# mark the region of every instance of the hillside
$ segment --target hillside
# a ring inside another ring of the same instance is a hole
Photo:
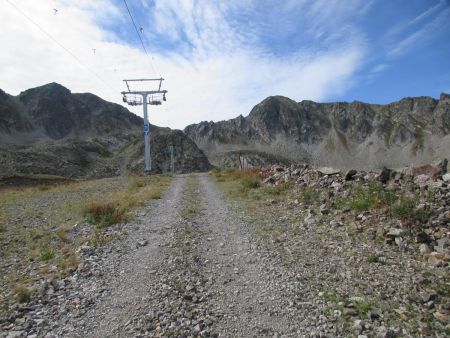
[[[0,177],[34,174],[49,174],[70,177],[102,177],[114,175],[126,171],[141,172],[143,167],[143,142],[141,134],[142,118],[136,116],[120,105],[108,102],[90,93],[74,94],[60,84],[53,83],[27,90],[16,96],[12,96],[0,90]],[[206,157],[182,131],[152,126],[152,157],[154,172],[168,171],[170,167],[169,145],[174,144],[176,151],[175,167],[178,172],[207,170],[210,166]]]
[[[429,97],[421,97],[405,98],[399,101],[384,105],[359,102],[318,103],[311,101],[296,102],[288,98],[280,96],[269,97],[254,107],[247,117],[240,116],[231,120],[216,122],[203,122],[186,127],[185,132],[207,155],[213,164],[230,163],[230,155],[239,152],[257,152],[288,159],[292,161],[334,166],[342,168],[357,167],[363,169],[377,168],[384,166],[400,167],[411,163],[420,164],[429,162],[437,158],[450,156],[450,95],[442,93],[439,100]]]

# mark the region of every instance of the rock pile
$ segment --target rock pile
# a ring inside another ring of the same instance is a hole
[[[332,208],[336,216],[330,221],[331,225],[341,226],[347,223],[355,225],[359,228],[368,228],[388,243],[399,246],[402,250],[413,246],[432,266],[447,266],[450,261],[450,174],[446,173],[447,159],[430,164],[418,167],[409,167],[399,170],[384,168],[378,172],[357,171],[353,169],[346,172],[327,167],[313,168],[306,165],[292,166],[282,166],[278,165],[262,168],[260,174],[263,178],[263,185],[277,187],[289,182],[300,195],[308,193],[303,200],[296,199],[286,202],[305,208],[308,212],[304,222],[310,225],[323,221],[323,216],[329,214]],[[352,210],[357,212],[352,220]]]

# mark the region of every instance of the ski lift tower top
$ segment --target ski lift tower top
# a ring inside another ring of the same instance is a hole
[[[128,90],[120,93],[123,95],[123,101],[128,104],[134,106],[139,105],[143,105],[144,125],[144,139],[145,151],[144,155],[145,161],[145,173],[151,173],[150,138],[150,127],[148,119],[147,106],[148,104],[153,105],[161,105],[162,101],[166,101],[166,96],[167,90],[161,90],[163,78],[159,78],[157,79],[132,79],[124,80]],[[144,90],[146,89],[150,89],[153,84],[154,90]]]

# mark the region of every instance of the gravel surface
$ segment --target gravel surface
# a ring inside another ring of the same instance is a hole
[[[176,220],[177,209],[180,205],[181,192],[185,184],[186,176],[176,177],[171,187],[164,197],[139,214],[137,229],[132,229],[126,239],[117,242],[109,248],[101,258],[101,264],[102,272],[100,278],[87,289],[89,294],[94,290],[102,289],[102,295],[86,313],[83,317],[70,320],[58,333],[63,336],[86,337],[87,332],[92,337],[124,336],[128,334],[134,336],[133,331],[129,332],[128,327],[130,319],[145,308],[147,300],[152,297],[152,288],[157,279],[158,272],[162,271],[162,267],[165,263],[160,247],[168,242],[169,231]]]
[[[310,224],[301,210],[286,210],[273,206],[248,212],[246,205],[228,200],[207,174],[174,177],[170,187],[158,201],[152,201],[146,209],[138,212],[134,221],[120,228],[125,236],[99,247],[80,247],[80,265],[75,273],[61,281],[54,281],[43,287],[39,298],[18,307],[15,316],[6,323],[1,323],[2,337],[255,337],[381,337],[422,336],[444,337],[446,332],[430,334],[424,326],[419,334],[416,327],[421,319],[407,316],[417,308],[438,306],[444,314],[446,304],[439,304],[439,295],[430,288],[448,270],[440,270],[436,273],[416,260],[415,254],[400,251],[391,246],[349,233],[348,228],[333,223],[328,227]],[[260,231],[270,225],[270,236],[262,236]],[[368,255],[376,255],[378,262],[367,262]],[[287,230],[295,225],[295,235]]]

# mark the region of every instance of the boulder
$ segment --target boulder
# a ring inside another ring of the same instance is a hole
[[[405,230],[397,228],[391,228],[387,234],[385,235],[388,237],[398,237],[402,236],[405,232]]]
[[[320,173],[324,175],[332,175],[339,174],[341,171],[338,169],[333,168],[329,167],[320,167],[316,170]]]
[[[385,184],[390,180],[392,172],[392,170],[385,167],[383,167],[382,171],[380,173],[378,178],[381,183]]]
[[[422,188],[427,186],[431,183],[432,179],[432,176],[427,175],[423,174],[420,174],[414,178],[414,183],[418,185],[418,186]]]
[[[421,175],[425,175],[431,178],[436,178],[443,175],[447,172],[447,166],[448,162],[447,158],[442,160],[436,161],[431,164],[428,164],[416,167],[409,167],[408,172],[411,176],[416,177]]]
[[[349,170],[348,170],[345,175],[345,179],[346,181],[353,180],[355,175],[357,174],[357,170],[353,169]]]
[[[434,252],[433,252],[429,255],[428,259],[428,263],[433,266],[437,267],[445,265],[444,256],[442,253]]]
[[[419,246],[419,250],[420,254],[425,255],[430,253],[431,251],[431,250],[428,245],[423,243]]]

